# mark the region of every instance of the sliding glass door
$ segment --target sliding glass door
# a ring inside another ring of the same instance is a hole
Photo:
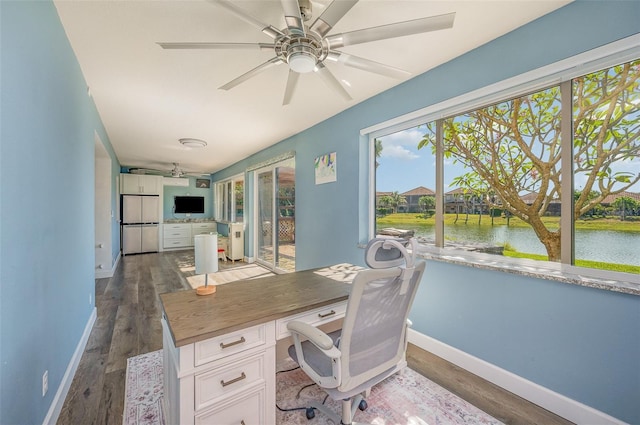
[[[293,158],[256,171],[256,231],[256,250],[258,262],[274,270],[288,272],[295,271],[295,163]]]

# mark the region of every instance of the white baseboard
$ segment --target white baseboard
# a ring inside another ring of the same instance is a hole
[[[409,328],[409,342],[446,360],[474,374],[562,417],[577,424],[623,425],[625,422],[535,383],[444,343]]]
[[[55,425],[57,421],[67,395],[69,389],[88,340],[97,317],[97,309],[94,307],[92,312],[86,325],[84,331],[73,355],[70,361],[47,414],[43,422],[43,425]]]
[[[121,257],[121,253],[119,252],[110,270],[108,270],[96,269],[95,276],[96,279],[101,278],[109,278],[113,276],[117,267]]]

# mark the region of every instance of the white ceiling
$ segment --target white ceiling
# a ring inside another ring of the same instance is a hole
[[[334,63],[326,65],[344,84],[354,100],[346,101],[330,91],[317,74],[302,74],[290,105],[281,106],[288,73],[286,65],[278,65],[226,92],[217,88],[275,56],[272,52],[248,50],[163,50],[156,42],[272,42],[270,38],[218,5],[202,0],[185,1],[173,0],[131,1],[107,0],[55,0],[55,4],[118,159],[122,165],[170,170],[174,161],[189,172],[215,172],[332,116],[402,82],[398,80]],[[415,76],[525,24],[566,4],[568,0],[519,0],[501,1],[361,0],[335,26],[329,34],[333,34],[396,22],[453,12],[456,16],[453,28],[427,33],[345,47],[341,51],[409,71]],[[285,27],[280,1],[238,1],[234,2],[262,21],[281,29]],[[185,148],[178,141],[181,137],[207,140],[208,146],[197,150]],[[313,0],[314,20],[331,1]]]

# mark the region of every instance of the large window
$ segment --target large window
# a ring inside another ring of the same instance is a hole
[[[563,263],[583,267],[640,274],[640,258],[636,251],[640,242],[640,59],[576,77],[570,81],[430,121],[412,128],[375,138],[376,200],[376,233],[391,234],[414,233],[422,243],[444,248]]]
[[[234,222],[242,222],[244,217],[244,176],[240,175],[230,179],[215,183],[215,219],[219,221]]]

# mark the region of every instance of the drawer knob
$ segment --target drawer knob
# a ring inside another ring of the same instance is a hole
[[[333,310],[332,310],[329,312],[324,314],[320,314],[319,312],[318,316],[319,318],[323,318],[331,316],[336,314],[337,313]]]
[[[223,380],[220,381],[222,386],[225,387],[232,384],[242,380],[246,378],[246,375],[243,371],[240,376],[231,380],[226,382]]]
[[[238,340],[227,344],[221,342],[219,346],[223,349],[231,347],[245,342],[246,341],[244,337],[242,337]]]

